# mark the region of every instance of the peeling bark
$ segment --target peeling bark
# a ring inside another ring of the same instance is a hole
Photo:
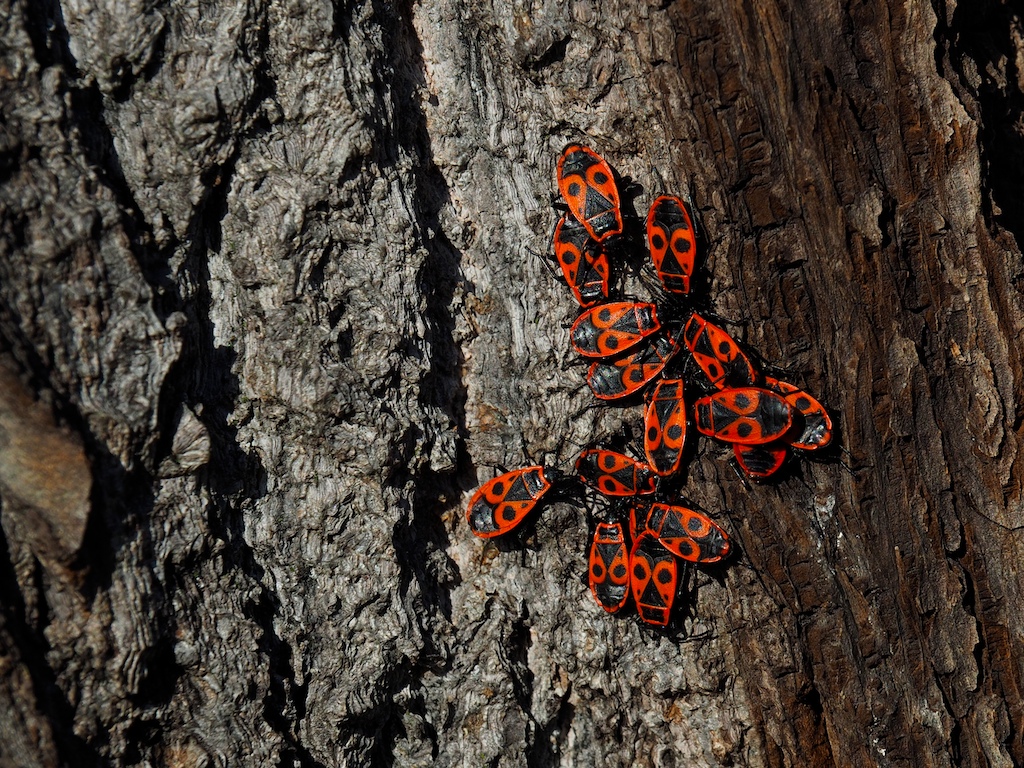
[[[0,522],[0,763],[12,765],[791,766],[1007,766],[1023,763],[1024,473],[1021,457],[1024,193],[1024,16],[1005,2],[634,3],[356,3],[0,0]],[[575,304],[546,263],[556,153],[570,140],[594,145],[635,186],[626,211],[635,214],[660,192],[689,194],[707,235],[701,290],[738,336],[831,409],[840,447],[832,461],[804,462],[781,482],[753,485],[738,477],[726,448],[704,441],[688,466],[683,492],[727,528],[739,552],[727,568],[690,573],[676,633],[658,634],[594,606],[585,584],[588,513],[570,501],[551,504],[512,540],[486,544],[468,534],[463,505],[493,470],[536,460],[568,470],[580,449],[638,422],[639,408],[595,407],[566,339]],[[8,434],[21,435],[36,469],[17,475]]]

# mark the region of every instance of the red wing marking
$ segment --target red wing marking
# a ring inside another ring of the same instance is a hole
[[[660,544],[652,533],[648,532],[640,535],[634,543],[630,556],[630,587],[642,621],[650,624],[663,627],[668,623],[676,591],[678,579],[678,566],[674,556]]]
[[[647,525],[649,529],[666,549],[682,559],[697,563],[715,563],[724,558],[729,552],[731,547],[727,534],[719,525],[703,514],[682,506],[655,503],[651,506],[651,510]]]
[[[654,303],[613,302],[599,305],[583,313],[573,324],[570,334],[571,344],[579,354],[588,357],[608,357],[620,354],[654,333],[661,327]]]
[[[642,533],[647,530],[647,522],[651,509],[651,503],[638,501],[630,508],[628,521],[630,537],[631,541],[636,541]]]
[[[733,448],[735,457],[742,470],[750,477],[756,480],[764,479],[772,475],[781,468],[788,454],[787,445],[780,443],[774,443],[762,445],[745,445],[734,443]]]
[[[618,452],[601,449],[587,449],[581,454],[576,464],[576,470],[581,480],[608,496],[630,496],[654,493],[656,489],[656,476],[647,465]]]
[[[509,532],[519,524],[552,485],[545,477],[542,466],[533,466],[509,472],[494,478],[483,485],[473,494],[467,509],[467,519],[473,534],[485,538],[490,538]]]
[[[687,417],[684,399],[684,382],[680,379],[665,379],[658,383],[649,398],[645,416],[645,436],[644,443],[646,458],[653,471],[662,476],[670,475],[678,469],[682,455],[686,436]]]
[[[724,390],[700,399],[695,405],[696,425],[698,430],[705,434],[727,442],[755,445],[767,443],[782,438],[793,424],[793,409],[783,396],[769,390],[751,387]]]
[[[728,333],[703,318],[695,312],[687,322],[684,331],[684,340],[695,361],[715,387],[724,390],[727,386],[736,387],[746,387],[756,384],[757,373],[751,362]]]
[[[694,270],[696,255],[696,238],[688,206],[680,198],[672,196],[660,196],[651,204],[646,223],[648,245],[652,261],[665,289],[671,292],[685,294],[689,292],[691,276]]]
[[[794,385],[766,376],[765,387],[783,395],[787,401],[803,419],[803,431],[789,443],[792,447],[804,450],[815,450],[827,446],[832,438],[832,421],[825,409],[818,400]]]
[[[591,239],[586,229],[567,213],[561,218],[556,226],[553,239],[553,249],[565,279],[579,304],[585,307],[607,298],[609,287],[609,269],[608,258],[599,244]]]
[[[628,596],[629,572],[629,556],[621,523],[598,523],[592,541],[589,559],[589,582],[592,593],[597,603],[608,612],[615,612],[622,608]]]
[[[607,362],[602,361],[592,364],[587,375],[588,384],[597,398],[607,400],[625,397],[636,393],[661,373],[671,358],[679,350],[679,343],[668,333],[651,337],[649,343],[638,350],[619,359]]]
[[[557,177],[559,190],[574,217],[586,228],[592,238],[600,242],[622,231],[622,221],[619,195],[611,169],[607,162],[590,148],[577,144],[570,144],[563,151],[557,163]]]

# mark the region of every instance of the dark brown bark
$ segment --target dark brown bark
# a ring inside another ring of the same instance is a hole
[[[0,522],[0,763],[13,765],[1004,766],[1024,763],[1021,380],[1024,172],[1024,19],[1009,3],[843,2],[477,4],[98,2],[0,0]],[[588,142],[634,184],[626,211],[640,213],[659,192],[689,194],[707,235],[700,287],[705,303],[769,364],[822,398],[835,418],[837,447],[829,461],[799,461],[783,480],[756,486],[739,478],[724,446],[701,441],[687,468],[683,492],[728,528],[739,553],[726,567],[691,573],[675,633],[658,634],[594,606],[585,583],[588,513],[574,502],[551,503],[512,540],[486,544],[468,534],[463,511],[470,492],[497,468],[538,460],[567,469],[580,449],[638,423],[638,408],[595,407],[566,341],[575,304],[546,264],[555,157],[567,141]]]

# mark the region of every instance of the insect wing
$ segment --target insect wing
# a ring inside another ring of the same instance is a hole
[[[751,362],[728,333],[694,313],[687,322],[684,331],[684,340],[695,361],[716,388],[724,390],[727,386],[738,387],[754,386],[758,375]]]
[[[533,466],[515,470],[494,478],[480,487],[471,498],[467,511],[467,519],[473,533],[479,537],[490,538],[507,533],[519,524],[551,486],[540,466]]]
[[[589,559],[589,582],[592,593],[597,603],[608,612],[613,613],[622,608],[628,596],[629,576],[629,553],[625,543],[623,528],[621,523],[598,523],[593,537]]]
[[[622,231],[622,221],[619,195],[611,169],[607,162],[590,148],[577,144],[570,144],[563,150],[557,165],[558,188],[574,217],[580,221],[594,239],[601,241]]]
[[[689,293],[691,276],[694,270],[696,255],[696,237],[689,210],[685,202],[675,196],[661,196],[653,202],[649,211],[646,224],[648,245],[652,261],[665,289],[671,292],[685,294]]]
[[[794,385],[766,376],[765,387],[781,394],[801,416],[803,420],[803,430],[799,436],[789,442],[792,447],[804,450],[815,450],[827,446],[832,438],[832,421],[825,409],[818,400]]]
[[[564,277],[579,304],[585,307],[607,298],[609,287],[609,266],[607,256],[582,225],[567,214],[561,218],[556,226],[553,239],[553,249]]]
[[[641,618],[644,622],[661,627],[667,625],[674,600],[678,581],[678,565],[674,556],[662,546],[654,535],[649,532],[643,534],[635,541],[630,554],[630,587]]]
[[[746,445],[734,443],[733,448],[735,457],[741,469],[750,477],[756,480],[764,479],[771,476],[781,468],[788,454],[787,445],[780,443],[761,445]]]
[[[647,529],[647,522],[651,509],[651,504],[646,502],[639,502],[630,507],[628,523],[631,541],[636,541]]]
[[[703,514],[682,506],[656,503],[652,505],[647,524],[649,529],[666,549],[683,560],[696,563],[715,563],[727,556],[731,548],[727,534],[720,526]]]
[[[702,398],[695,405],[696,425],[698,430],[705,434],[728,442],[755,445],[768,443],[783,437],[793,424],[793,409],[783,396],[770,390],[748,387],[727,390]]]
[[[588,357],[608,357],[620,354],[654,333],[661,327],[654,303],[612,302],[595,307],[582,314],[573,324],[570,334],[571,344],[579,354]]]
[[[684,397],[684,382],[680,379],[665,379],[658,383],[650,396],[645,415],[645,437],[644,441],[645,453],[648,463],[656,474],[664,476],[672,474],[678,469],[683,451],[686,433],[687,418]]]
[[[637,392],[661,373],[671,358],[679,350],[679,344],[670,334],[652,336],[649,344],[635,352],[617,360],[606,362],[602,361],[592,364],[587,375],[588,384],[597,398],[607,400],[626,397]]]
[[[607,496],[630,496],[654,493],[656,489],[656,477],[647,465],[621,453],[602,449],[588,449],[581,454],[576,464],[576,470],[583,481]]]

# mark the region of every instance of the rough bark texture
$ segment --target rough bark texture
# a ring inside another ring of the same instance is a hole
[[[1024,18],[1008,3],[899,0],[512,3],[246,0],[0,0],[0,554],[0,762],[6,765],[589,766],[1008,766],[1024,763],[1024,456],[1024,364],[1017,343],[1024,329]],[[841,449],[832,463],[804,463],[784,481],[755,487],[737,477],[725,449],[703,442],[688,470],[684,492],[728,527],[740,552],[728,568],[691,575],[681,632],[664,636],[597,609],[584,584],[588,515],[570,502],[551,505],[514,541],[485,544],[469,535],[462,512],[469,493],[498,466],[521,467],[529,456],[567,469],[579,449],[637,420],[637,409],[595,408],[566,342],[574,302],[543,260],[552,224],[553,160],[567,141],[585,140],[637,184],[636,209],[662,191],[690,193],[708,234],[705,288],[710,306],[769,362],[822,398],[835,416]]]

